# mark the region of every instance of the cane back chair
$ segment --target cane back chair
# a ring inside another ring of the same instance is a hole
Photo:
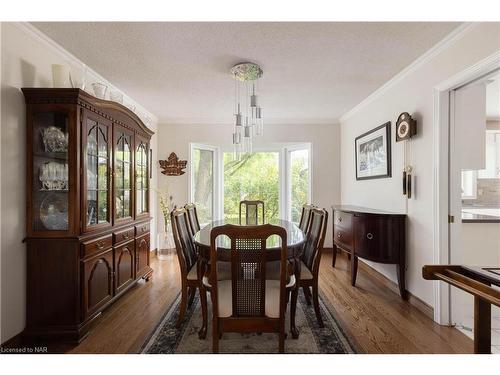
[[[296,284],[293,275],[287,283],[287,238],[286,229],[268,224],[260,226],[245,227],[227,224],[211,230],[211,244],[210,257],[212,265],[218,263],[217,237],[225,235],[229,237],[231,245],[230,257],[231,261],[231,280],[219,280],[217,273],[218,267],[212,267],[209,277],[203,279],[210,292],[212,301],[213,327],[212,325],[213,353],[219,353],[219,339],[223,332],[255,332],[259,333],[268,332],[279,333],[279,352],[284,353],[285,327],[285,315],[287,296],[288,291]],[[274,234],[281,238],[280,257],[280,280],[270,280],[266,278],[266,239]]]
[[[181,272],[181,301],[177,325],[179,327],[184,318],[187,308],[191,306],[195,297],[196,289],[200,289],[201,281],[201,277],[198,277],[198,257],[195,244],[191,232],[187,210],[184,207],[171,211],[171,220],[172,230]],[[202,313],[203,319],[206,323],[207,318],[206,303],[206,294],[200,292],[200,297],[202,300]]]
[[[264,202],[260,200],[244,200],[240,202],[239,209],[239,225],[257,225],[265,223],[265,209]],[[262,208],[262,220],[259,224],[259,206],[263,207]],[[242,208],[245,207],[244,216],[245,220],[243,223],[242,216],[243,212]]]
[[[185,210],[186,209],[188,216],[189,225],[192,236],[194,236],[200,229],[199,219],[198,218],[196,206],[194,203],[189,203],[184,206]]]
[[[311,212],[315,207],[314,205],[307,204],[303,204],[302,211],[299,224],[299,228],[304,232],[306,231],[308,226]]]
[[[321,256],[325,239],[328,217],[328,212],[324,209],[312,208],[308,226],[306,230],[306,236],[301,261],[300,277],[299,286],[302,287],[308,305],[311,305],[311,296],[310,287],[312,290],[312,300],[317,320],[320,327],[324,327],[320,311],[319,303],[318,288],[319,269]]]

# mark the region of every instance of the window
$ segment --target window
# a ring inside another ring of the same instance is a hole
[[[196,203],[198,217],[201,225],[206,224],[218,217],[217,213],[216,190],[217,186],[216,182],[218,155],[218,148],[210,146],[191,144],[190,171],[190,202]]]
[[[265,213],[266,223],[282,218],[299,223],[302,205],[311,202],[311,150],[309,144],[304,144],[281,146],[258,150],[248,155],[243,156],[241,160],[235,160],[233,152],[228,150],[219,151],[219,147],[191,143],[189,167],[190,171],[189,196],[190,202],[196,203],[200,224],[205,224],[211,221],[223,218],[230,222],[238,222],[239,217],[239,204],[241,200],[262,200],[265,204]]]
[[[290,149],[287,151],[288,169],[288,178],[289,182],[288,187],[288,219],[296,223],[299,223],[303,205],[311,202],[310,197],[310,173],[309,152],[309,148],[299,148],[295,149]]]
[[[264,202],[266,223],[280,218],[280,189],[279,178],[280,154],[277,150],[276,152],[256,152],[246,155],[239,161],[234,159],[233,153],[229,152],[224,152],[224,219],[233,222],[237,222],[239,218],[239,202],[242,200],[261,200]]]

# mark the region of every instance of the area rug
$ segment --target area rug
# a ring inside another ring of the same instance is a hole
[[[332,312],[320,297],[320,306],[324,323],[324,329],[318,326],[313,307],[306,304],[305,298],[301,292],[298,299],[296,321],[300,334],[299,339],[293,339],[288,331],[285,343],[285,353],[300,354],[343,354],[356,353],[355,349],[351,342],[346,335]],[[198,294],[190,309],[186,312],[185,319],[181,327],[175,328],[180,304],[180,294],[166,313],[157,327],[141,349],[141,353],[150,354],[194,354],[211,353],[211,323],[209,318],[207,339],[201,340],[197,337],[202,323],[201,314],[201,307]],[[219,353],[226,353],[243,354],[250,353],[278,353],[278,334],[266,333],[260,335],[256,334],[224,333],[219,342]],[[289,315],[287,310],[286,329],[289,330]],[[211,313],[209,304],[209,317]]]

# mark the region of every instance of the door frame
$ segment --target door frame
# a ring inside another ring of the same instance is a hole
[[[450,92],[496,70],[500,69],[500,52],[496,52],[457,74],[435,86],[433,92],[434,111],[433,128],[434,137],[433,144],[434,173],[433,196],[433,264],[450,264],[450,234],[448,221],[450,198],[449,190],[450,172],[449,164],[450,116]],[[450,298],[450,285],[434,280],[433,294],[434,321],[443,325],[449,325],[451,321]]]

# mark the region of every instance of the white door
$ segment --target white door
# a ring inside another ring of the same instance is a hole
[[[481,266],[500,266],[500,223],[468,222],[479,214],[488,213],[491,207],[500,205],[500,199],[496,202],[488,201],[487,196],[490,192],[486,187],[495,183],[482,178],[480,171],[486,169],[492,162],[487,159],[491,153],[487,151],[486,90],[487,81],[483,79],[450,92],[449,169],[449,214],[452,219],[449,228],[450,264]],[[452,287],[450,291],[450,322],[467,335],[472,336],[473,322],[473,297],[469,294]],[[492,317],[500,317],[500,310],[494,307]],[[495,333],[500,337],[500,332],[492,332],[493,342]],[[497,327],[494,321],[492,327]]]

